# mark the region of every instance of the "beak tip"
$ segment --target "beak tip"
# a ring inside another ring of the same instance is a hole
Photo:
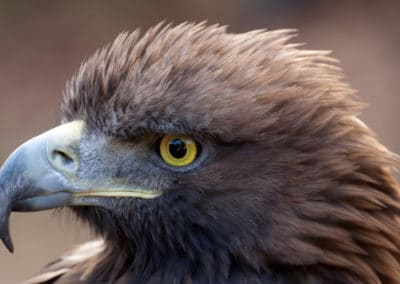
[[[9,229],[9,225],[8,218],[5,222],[1,222],[0,227],[0,238],[5,246],[9,251],[11,253],[13,253],[14,249],[14,246],[11,237]]]
[[[5,246],[11,254],[12,253],[14,252],[14,246],[10,237],[8,233],[8,235],[4,234],[3,233],[0,237],[3,242]]]
[[[9,206],[4,206],[4,207],[0,209],[0,238],[3,242],[6,248],[12,253],[14,250],[14,246],[11,238],[9,226],[10,215],[11,211]]]

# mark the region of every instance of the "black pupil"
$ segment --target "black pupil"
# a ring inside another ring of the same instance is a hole
[[[178,159],[183,158],[186,154],[187,152],[186,143],[179,139],[175,139],[171,141],[169,145],[169,150],[171,154],[173,157]]]

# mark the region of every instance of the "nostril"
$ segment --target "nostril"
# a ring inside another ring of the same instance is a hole
[[[55,166],[59,168],[68,170],[72,170],[75,168],[75,164],[74,160],[71,156],[64,152],[59,150],[53,150],[51,155],[52,161]]]

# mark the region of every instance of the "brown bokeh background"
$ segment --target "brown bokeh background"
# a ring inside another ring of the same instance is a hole
[[[400,153],[399,109],[400,103],[400,20],[398,16],[400,1],[329,1],[273,0],[167,1],[81,1],[77,0],[61,1],[44,1],[40,0],[25,2],[0,0],[0,164],[4,161],[10,152],[23,141],[57,124],[59,120],[58,105],[65,82],[84,58],[88,57],[94,50],[113,39],[120,31],[133,30],[139,27],[143,30],[163,20],[176,23],[184,21],[204,21],[228,25],[231,32],[241,32],[254,29],[298,28],[300,36],[294,40],[307,43],[306,48],[333,50],[333,56],[339,59],[352,86],[359,91],[360,99],[370,104],[360,116],[377,134],[381,141],[394,152]],[[12,215],[11,229],[16,249],[12,256],[0,245],[0,283],[16,283],[32,274],[45,264],[76,244],[91,238],[87,228],[81,225],[67,212],[42,212],[38,213],[16,213]]]

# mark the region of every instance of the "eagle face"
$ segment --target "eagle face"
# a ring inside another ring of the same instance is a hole
[[[62,125],[27,142],[12,154],[0,170],[0,198],[5,205],[0,212],[0,236],[8,247],[13,248],[8,231],[8,217],[11,211],[26,211],[68,206],[105,239],[106,248],[93,269],[83,265],[80,272],[88,281],[116,279],[122,275],[131,281],[159,281],[191,279],[194,283],[234,281],[345,281],[381,282],[399,279],[399,187],[391,173],[397,158],[379,143],[369,129],[356,118],[362,106],[354,99],[354,91],[343,82],[341,71],[326,52],[302,50],[286,42],[294,36],[292,30],[258,31],[241,34],[226,33],[225,27],[183,24],[175,27],[158,25],[140,37],[138,32],[120,34],[113,43],[97,52],[83,64],[67,85],[62,106]]]

